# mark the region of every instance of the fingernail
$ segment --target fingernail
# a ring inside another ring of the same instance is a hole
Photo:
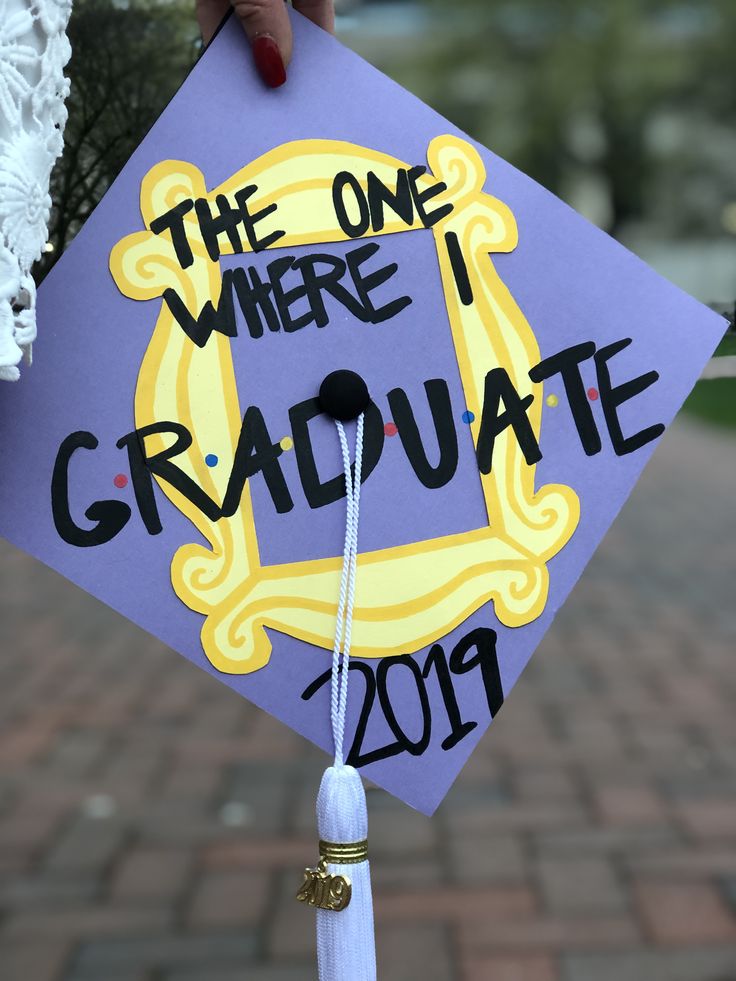
[[[274,38],[264,33],[255,38],[252,43],[253,54],[256,67],[263,80],[269,87],[276,88],[282,85],[286,80],[286,71],[279,48]]]

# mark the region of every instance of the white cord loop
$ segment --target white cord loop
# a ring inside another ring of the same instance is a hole
[[[334,885],[340,884],[339,896],[350,894],[347,902],[317,907],[317,952],[319,981],[376,981],[376,964],[370,865],[367,855],[367,811],[365,793],[359,773],[344,761],[344,747],[352,624],[355,593],[363,447],[364,419],[362,413],[357,420],[355,463],[351,469],[349,448],[343,425],[336,421],[342,451],[347,501],[346,530],[336,623],[331,682],[331,717],[335,756],[333,766],[327,768],[323,776],[317,800],[317,820],[320,839],[321,868],[306,873],[326,877],[319,883],[323,891],[327,886],[330,897],[339,895]]]
[[[338,769],[344,765],[344,737],[346,718],[349,675],[349,663],[355,590],[363,447],[364,415],[358,417],[357,426],[354,468],[351,468],[350,456],[347,438],[342,422],[335,420],[341,446],[345,478],[347,505],[346,530],[333,653],[331,687],[331,717],[334,747],[334,764]]]

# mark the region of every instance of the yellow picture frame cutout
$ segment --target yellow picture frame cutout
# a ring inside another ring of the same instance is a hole
[[[545,608],[549,585],[548,561],[567,543],[579,521],[579,499],[570,487],[557,483],[534,489],[535,467],[525,463],[513,430],[506,429],[496,440],[491,473],[479,475],[490,523],[477,530],[359,554],[352,654],[367,658],[413,653],[442,638],[490,600],[502,624],[518,628],[536,619]],[[262,566],[248,483],[236,514],[212,521],[167,482],[158,480],[164,493],[210,543],[182,545],[174,555],[170,572],[174,590],[185,605],[205,617],[200,637],[204,652],[214,667],[225,673],[250,673],[268,664],[272,646],[265,627],[332,651],[342,557]],[[483,190],[487,172],[478,153],[469,143],[453,136],[439,136],[428,147],[429,171],[418,180],[420,191],[442,182],[447,186],[435,202],[453,204],[452,212],[432,228],[447,309],[467,407],[475,416],[470,428],[477,446],[486,372],[503,366],[520,395],[535,394],[528,416],[538,439],[541,426],[542,385],[529,381],[528,370],[541,359],[534,333],[495,270],[489,254],[509,252],[517,245],[517,225],[509,208]],[[348,241],[335,216],[331,187],[338,172],[350,171],[366,190],[370,170],[388,187],[396,187],[397,172],[410,166],[386,154],[341,141],[307,140],[284,144],[247,165],[210,192],[200,170],[187,162],[166,160],[151,168],[141,183],[141,211],[146,226],[183,200],[225,195],[233,204],[236,191],[255,183],[252,212],[277,203],[282,247]],[[201,349],[188,338],[163,302],[141,366],[135,393],[136,427],[172,420],[185,424],[193,436],[193,444],[176,463],[215,500],[222,501],[242,422],[229,338],[215,332]],[[185,270],[178,263],[169,232],[158,236],[147,230],[126,236],[111,250],[110,269],[120,292],[138,301],[161,297],[166,288],[175,288],[195,316],[207,301],[218,302],[222,282],[219,263],[209,258],[192,211],[184,218],[195,261]],[[445,242],[448,230],[457,234],[475,296],[472,305],[461,304]],[[417,217],[411,227],[389,212],[381,235],[425,230]],[[215,452],[225,466],[209,469],[198,446]],[[164,449],[164,437],[154,435],[150,451]],[[232,254],[232,246],[225,238],[222,254]]]

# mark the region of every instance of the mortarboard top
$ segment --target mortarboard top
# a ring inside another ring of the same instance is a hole
[[[355,371],[368,386],[352,672],[348,722],[349,759],[373,780],[425,813],[434,810],[510,690],[627,496],[646,461],[723,333],[724,321],[670,284],[540,186],[467,136],[304,19],[294,14],[295,54],[286,87],[266,93],[249,62],[240,26],[231,17],[44,284],[39,297],[40,342],[33,367],[18,386],[0,389],[0,532],[325,749],[330,750],[329,677],[345,523],[344,483],[336,431],[317,398],[325,377],[339,369]]]

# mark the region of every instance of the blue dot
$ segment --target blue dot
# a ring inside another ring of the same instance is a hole
[[[217,455],[211,453],[206,455],[205,459],[205,463],[206,463],[208,467],[215,467],[218,463],[218,459]]]
[[[462,415],[462,421],[467,424],[471,424],[475,418],[475,414],[469,410],[465,410]]]

